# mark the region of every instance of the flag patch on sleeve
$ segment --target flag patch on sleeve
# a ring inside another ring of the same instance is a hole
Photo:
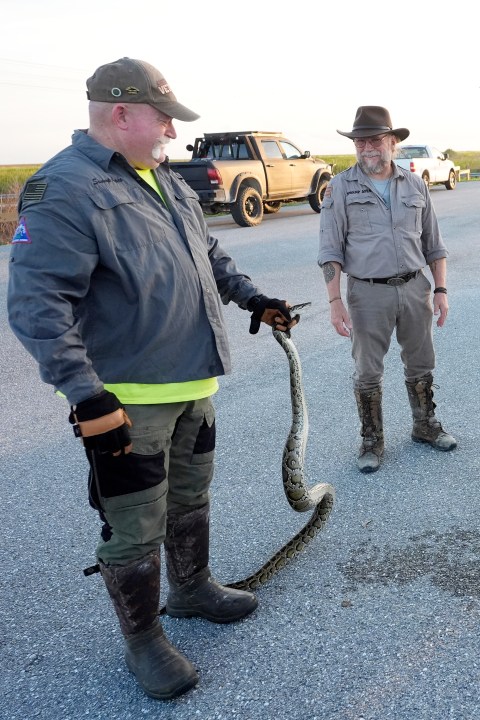
[[[42,199],[45,193],[47,187],[47,183],[35,181],[31,181],[26,184],[24,192],[22,198],[23,201],[38,202]]]
[[[18,225],[16,229],[12,240],[12,244],[19,243],[31,243],[31,239],[28,232],[25,218],[21,217]]]

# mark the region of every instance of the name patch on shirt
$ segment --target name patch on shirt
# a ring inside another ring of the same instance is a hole
[[[31,239],[29,235],[26,223],[26,219],[22,216],[16,229],[12,240],[12,244],[25,243],[31,243]]]
[[[119,177],[117,178],[107,178],[99,179],[93,178],[92,181],[93,185],[95,185],[114,182],[115,183],[121,183],[123,182],[123,178]]]

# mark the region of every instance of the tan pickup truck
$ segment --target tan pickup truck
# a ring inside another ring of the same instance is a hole
[[[276,213],[284,203],[307,200],[314,211],[319,214],[325,188],[333,174],[333,167],[322,160],[313,158],[308,151],[304,152],[278,132],[245,131],[241,132],[210,133],[196,139],[194,145],[188,145],[186,149],[193,153],[191,160],[171,162],[170,167],[182,176],[188,184],[198,195],[203,211],[207,214],[230,212],[236,223],[244,227],[258,225],[262,220],[264,213]]]

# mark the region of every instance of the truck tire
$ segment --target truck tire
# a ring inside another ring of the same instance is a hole
[[[424,182],[428,190],[430,187],[430,177],[428,172],[426,170],[422,175],[422,179]]]
[[[323,199],[324,194],[330,178],[320,178],[320,180],[316,192],[308,196],[308,200],[311,207],[315,212],[320,213],[321,211],[321,206]]]
[[[445,184],[446,189],[449,190],[453,190],[456,186],[456,175],[455,173],[452,169],[449,174],[449,178]]]
[[[272,201],[270,202],[264,202],[264,213],[267,214],[273,214],[277,213],[280,209],[282,205],[281,201]]]
[[[235,222],[240,226],[245,227],[254,226],[260,224],[263,218],[264,209],[262,199],[257,190],[250,186],[246,185],[241,187],[238,193],[236,202],[231,205],[231,214]]]

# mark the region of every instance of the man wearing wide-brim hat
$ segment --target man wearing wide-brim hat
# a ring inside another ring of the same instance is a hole
[[[447,318],[446,259],[448,253],[441,236],[427,186],[418,176],[397,166],[394,162],[396,144],[409,136],[408,128],[394,128],[388,110],[380,106],[359,106],[351,131],[336,131],[355,142],[357,161],[354,166],[332,178],[326,189],[320,219],[320,249],[318,261],[323,270],[331,311],[331,322],[338,334],[351,338],[354,363],[354,391],[361,424],[362,441],[357,460],[360,472],[378,471],[384,452],[384,441],[382,411],[382,388],[385,356],[394,330],[400,346],[407,391],[413,415],[412,440],[428,444],[436,449],[447,451],[456,447],[456,440],[444,430],[436,417],[432,391],[435,360],[432,332],[433,315],[438,316],[437,325],[442,328]],[[341,297],[341,271],[347,275],[347,309]],[[430,269],[434,285],[432,302],[432,285],[423,270],[427,264]]]

